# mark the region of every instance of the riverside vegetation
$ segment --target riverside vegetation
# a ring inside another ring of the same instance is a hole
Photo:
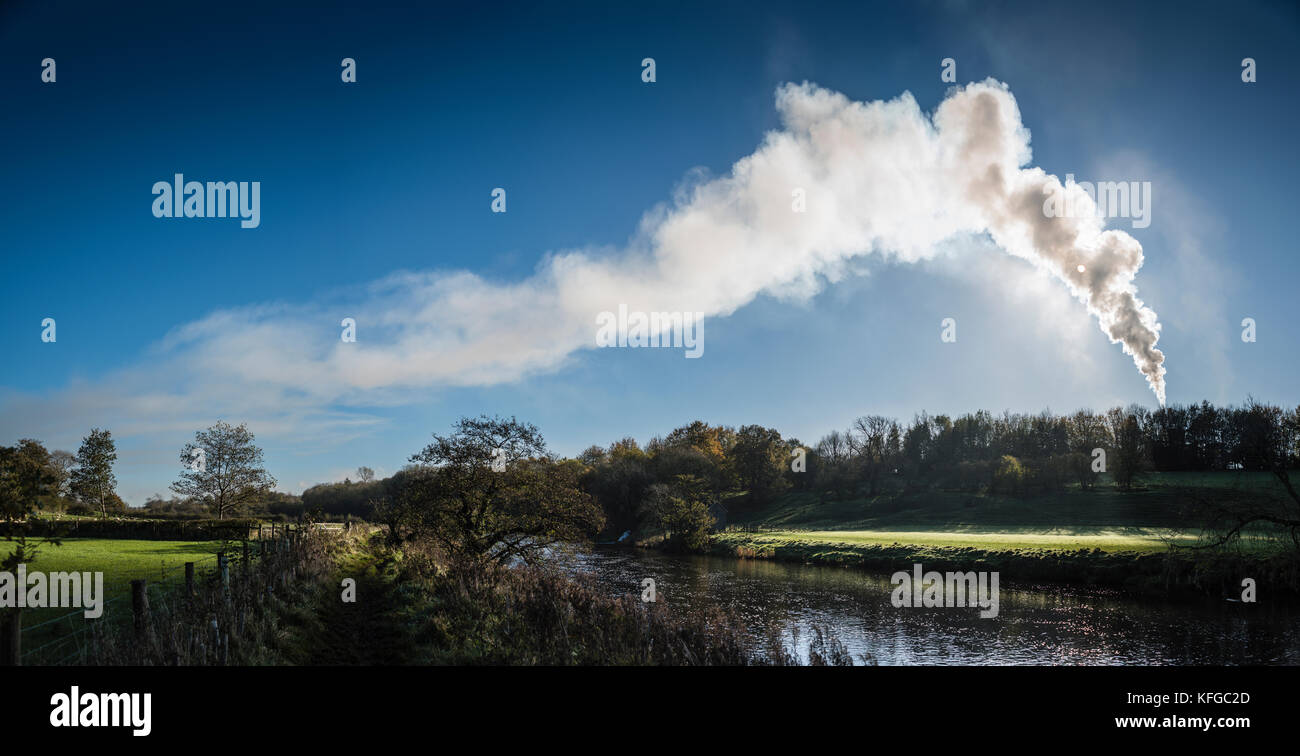
[[[34,659],[42,663],[123,664],[549,664],[846,665],[856,662],[832,636],[814,631],[801,658],[788,651],[775,634],[765,648],[746,642],[736,618],[724,612],[679,613],[636,596],[612,597],[556,571],[546,560],[549,547],[590,537],[603,527],[602,509],[581,487],[575,462],[550,458],[538,429],[511,419],[465,419],[414,457],[397,494],[375,502],[373,513],[384,525],[326,529],[302,519],[274,540],[220,544],[230,560],[225,569],[205,570],[193,594],[162,578],[150,589],[148,610],[110,612],[108,620],[82,626],[68,637],[77,643],[67,657]],[[33,508],[10,518],[4,535],[16,546],[10,557],[56,565],[82,562],[76,556],[116,551],[118,579],[158,557],[160,574],[178,553],[207,551],[210,546],[155,541],[156,549],[111,539],[63,540],[56,525]],[[134,534],[150,525],[129,520],[120,521],[121,532]],[[100,523],[110,532],[119,526],[102,512]],[[339,589],[345,580],[356,581],[350,597]],[[142,564],[131,552],[148,554]]]
[[[537,428],[510,418],[465,418],[418,453],[401,472],[379,481],[361,467],[358,481],[316,486],[295,497],[274,492],[247,429],[219,424],[204,433],[232,443],[243,487],[230,497],[227,482],[185,473],[185,498],[153,501],[147,521],[109,526],[114,501],[111,435],[97,429],[77,457],[46,452],[35,440],[0,449],[0,502],[6,506],[3,535],[15,545],[5,563],[57,552],[62,535],[49,512],[97,513],[103,528],[134,534],[205,514],[218,515],[217,523],[195,522],[177,533],[218,533],[229,515],[366,520],[371,525],[334,532],[307,528],[311,566],[294,565],[301,587],[251,615],[226,617],[242,630],[252,615],[255,642],[221,654],[223,663],[484,663],[788,664],[797,661],[775,637],[766,649],[743,643],[736,618],[723,613],[685,615],[639,598],[636,586],[613,598],[557,570],[547,560],[552,547],[598,538],[670,549],[893,570],[918,561],[938,570],[998,570],[1010,581],[1085,582],[1162,595],[1194,592],[1231,597],[1245,575],[1266,586],[1271,599],[1300,586],[1300,502],[1289,476],[1300,458],[1300,413],[1251,402],[1240,408],[1130,408],[1101,414],[918,416],[909,426],[871,415],[808,446],[763,426],[725,427],[695,421],[643,446],[629,438],[565,459],[550,454]],[[828,664],[853,662],[835,638],[815,633],[805,659]],[[176,640],[155,663],[212,663],[211,648],[196,656],[193,637]],[[339,579],[358,579],[356,603],[339,600]],[[1096,449],[1106,453],[1108,471],[1098,470]]]

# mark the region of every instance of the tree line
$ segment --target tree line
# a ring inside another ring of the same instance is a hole
[[[486,497],[527,495],[573,502],[575,490],[597,504],[607,533],[662,531],[687,548],[698,548],[730,509],[759,507],[788,490],[811,493],[826,501],[940,489],[1024,495],[1094,487],[1107,478],[1121,489],[1133,489],[1146,471],[1285,471],[1300,466],[1300,408],[1289,410],[1251,400],[1240,406],[1217,407],[1208,403],[1150,409],[1135,405],[1097,413],[1085,409],[1068,415],[975,412],[953,417],[919,412],[908,424],[882,415],[865,415],[809,444],[758,424],[736,428],[695,421],[642,445],[630,437],[586,449],[573,460],[551,456],[534,427],[498,418],[465,419],[393,476],[376,480],[371,468],[359,467],[357,481],[316,485],[296,497],[278,492],[247,427],[219,423],[199,433],[180,450],[181,475],[171,487],[177,498],[151,498],[146,507],[155,515],[203,513],[220,518],[239,513],[348,515],[385,520],[394,533],[426,518],[412,500],[474,511],[472,489]],[[31,438],[0,450],[0,499],[6,519],[68,503],[103,514],[125,507],[115,492],[115,447],[109,431],[93,429],[75,455],[46,449]],[[481,514],[456,515],[490,520],[494,505]],[[518,500],[507,508],[524,511]]]
[[[0,446],[0,516],[6,521],[19,521],[38,511],[108,515],[127,512],[127,505],[116,492],[117,480],[114,470],[118,450],[110,431],[95,428],[84,438],[76,454],[61,450],[49,451],[36,439],[21,439],[15,446]],[[267,505],[268,498],[275,501],[275,479],[263,468],[263,454],[246,426],[220,422],[195,434],[195,440],[184,445],[180,451],[181,473],[170,489],[180,495],[166,501],[157,495],[146,502],[146,511],[158,514],[202,513],[219,519]]]
[[[601,504],[611,525],[620,530],[688,523],[701,528],[709,513],[725,516],[726,508],[759,506],[787,490],[810,492],[825,500],[856,498],[939,489],[1017,495],[1060,492],[1071,486],[1089,490],[1108,478],[1121,490],[1133,489],[1148,471],[1272,471],[1285,478],[1286,471],[1300,466],[1300,408],[1288,410],[1250,400],[1243,406],[1216,407],[1208,402],[1150,410],[1137,405],[1100,412],[1083,410],[1067,415],[975,412],[954,417],[920,412],[908,424],[882,415],[864,415],[806,447],[798,438],[783,438],[777,430],[757,425],[734,428],[695,421],[641,447],[631,437],[585,450],[578,458],[586,467],[584,486]]]
[[[7,520],[18,519],[35,510],[61,510],[76,508],[87,512],[94,511],[106,516],[108,512],[125,510],[126,505],[115,492],[117,482],[112,468],[117,457],[115,443],[109,430],[91,429],[75,455],[63,450],[48,451],[42,443],[33,439],[21,439],[15,446],[0,446],[0,514]]]
[[[829,433],[816,445],[819,487],[838,493],[864,492],[875,496],[890,478],[905,488],[940,487],[963,490],[981,489],[1012,494],[1057,491],[1073,484],[1091,489],[1107,472],[1119,487],[1129,489],[1148,471],[1166,472],[1293,469],[1300,461],[1300,408],[1288,410],[1250,400],[1242,407],[1217,407],[1207,402],[1186,406],[1174,405],[1153,410],[1137,405],[1096,413],[1085,409],[1069,415],[976,412],[955,417],[920,413],[907,426],[881,416],[858,417],[847,430]]]

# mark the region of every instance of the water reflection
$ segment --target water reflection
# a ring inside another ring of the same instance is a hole
[[[571,571],[588,575],[610,595],[640,595],[642,578],[654,578],[659,601],[688,610],[718,605],[739,615],[756,644],[766,640],[768,623],[778,623],[786,646],[803,655],[813,626],[830,627],[854,655],[871,654],[877,663],[890,665],[1003,664],[1040,665],[1179,665],[1300,664],[1300,633],[1293,608],[1221,602],[1169,603],[1095,594],[1052,587],[1010,588],[1002,575],[1000,616],[981,620],[976,608],[894,608],[888,600],[892,589],[888,576],[849,569],[707,556],[680,556],[640,550],[599,547],[563,557]]]

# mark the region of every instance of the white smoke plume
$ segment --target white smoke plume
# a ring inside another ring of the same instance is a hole
[[[730,175],[683,189],[674,205],[648,214],[628,250],[600,259],[578,252],[552,256],[533,279],[512,287],[491,286],[471,276],[427,279],[424,300],[431,312],[454,313],[459,340],[440,328],[435,365],[410,361],[411,352],[428,351],[409,341],[367,364],[341,358],[338,367],[363,382],[387,379],[471,381],[552,366],[563,356],[593,341],[593,314],[626,302],[631,310],[729,314],[763,293],[808,297],[820,288],[820,278],[837,278],[848,259],[871,252],[913,262],[933,255],[937,243],[954,235],[988,233],[1001,248],[1050,272],[1096,316],[1104,333],[1130,355],[1162,405],[1165,397],[1163,355],[1156,347],[1160,329],[1155,313],[1138,299],[1133,279],[1144,261],[1140,244],[1127,233],[1104,229],[1089,195],[1028,164],[1030,139],[1008,87],[990,80],[954,89],[929,119],[909,93],[890,101],[861,103],[808,83],[782,86],[775,97],[785,128],[768,134],[760,148],[734,165]],[[1071,217],[1047,217],[1043,204],[1052,192],[1062,192],[1076,210]],[[806,213],[792,213],[792,191],[806,192]]]
[[[597,314],[626,304],[631,311],[730,314],[762,293],[805,298],[846,273],[850,259],[873,254],[905,262],[930,258],[941,240],[965,234],[987,234],[1004,250],[1052,273],[1097,319],[1103,332],[1130,355],[1162,405],[1166,387],[1156,314],[1139,300],[1133,278],[1144,262],[1140,244],[1125,232],[1110,230],[1090,211],[1048,218],[1043,205],[1051,191],[1069,191],[1085,210],[1093,200],[1029,164],[1029,135],[1007,86],[991,80],[953,89],[929,118],[908,92],[890,101],[857,102],[812,84],[786,84],[775,93],[784,128],[769,133],[754,153],[736,162],[728,175],[682,187],[673,203],[649,211],[624,249],[570,251],[548,255],[530,278],[514,283],[491,282],[469,272],[403,272],[378,281],[347,303],[257,307],[223,311],[177,329],[159,345],[153,363],[107,377],[66,405],[79,406],[78,427],[90,416],[86,403],[105,403],[132,420],[167,414],[169,427],[195,428],[189,415],[247,417],[287,429],[309,416],[345,424],[358,422],[335,408],[402,403],[411,389],[505,383],[534,372],[558,369],[570,354],[595,344]],[[6,422],[42,416],[26,397],[9,397],[3,413]],[[339,317],[357,318],[357,343],[339,342]],[[794,190],[806,192],[806,212],[792,212]]]

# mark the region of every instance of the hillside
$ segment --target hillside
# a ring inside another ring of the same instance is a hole
[[[1198,497],[1215,498],[1229,492],[1268,496],[1283,494],[1280,484],[1268,473],[1246,472],[1211,473],[1150,473],[1134,491],[1120,491],[1108,479],[1092,490],[1069,489],[1057,494],[1020,497],[990,494],[932,490],[909,493],[897,492],[874,497],[824,501],[812,493],[787,493],[766,506],[749,508],[741,497],[730,506],[729,525],[750,529],[905,531],[949,531],[969,533],[1071,533],[1081,535],[1129,531],[1187,530],[1186,507]]]

